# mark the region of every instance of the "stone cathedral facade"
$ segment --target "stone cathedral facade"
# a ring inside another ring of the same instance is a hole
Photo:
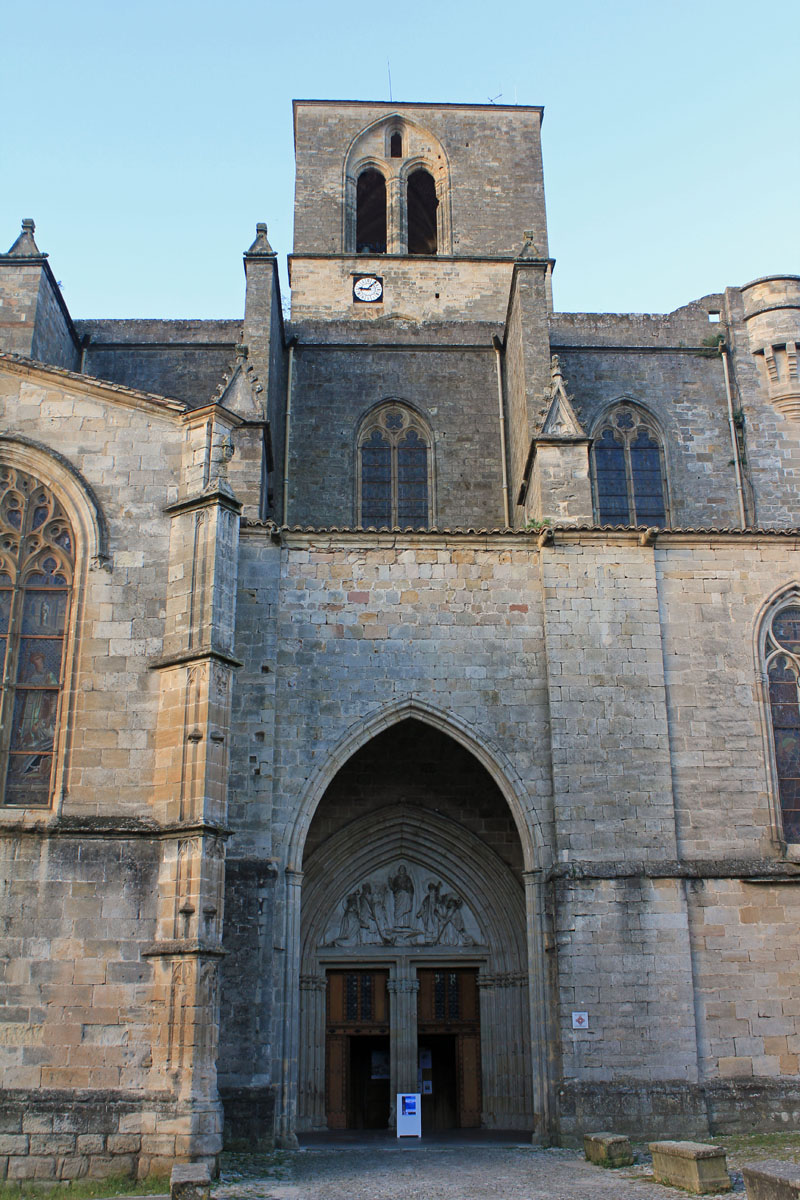
[[[308,1130],[388,1127],[397,1091],[421,1091],[424,1131],[480,1126],[569,1143],[591,1126],[662,1137],[793,1126],[800,1115],[800,559],[800,276],[774,276],[709,294],[667,315],[554,313],[537,108],[307,101],[295,103],[296,184],[290,320],[285,321],[266,225],[246,252],[244,316],[228,320],[80,320],[70,315],[30,220],[0,262],[0,845],[2,868],[0,1170],[10,1178],[161,1171],[176,1159],[211,1160],[228,1145],[291,1145]]]

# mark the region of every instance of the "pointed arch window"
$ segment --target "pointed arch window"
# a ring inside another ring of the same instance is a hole
[[[2,697],[0,704],[0,803],[28,807],[49,805],[52,793],[58,713],[63,679],[65,638],[68,624],[74,567],[74,534],[61,504],[45,484],[26,472],[0,464],[0,661],[2,665]]]
[[[412,171],[408,179],[407,192],[408,251],[409,255],[437,255],[437,215],[438,201],[434,179],[429,172],[423,169]]]
[[[800,596],[795,596],[794,602],[777,609],[768,624],[765,645],[765,653],[775,772],[777,780],[784,840],[788,843],[800,843]]]
[[[613,411],[604,421],[595,434],[592,452],[592,460],[596,518],[600,525],[642,525],[664,527],[669,523],[666,495],[666,479],[663,450],[658,433],[644,415],[631,405],[623,405]]]
[[[359,485],[358,523],[365,527],[399,527],[428,528],[431,522],[432,474],[430,435],[417,415],[403,405],[393,404],[383,407],[369,417],[362,428],[358,447],[359,469]]]
[[[357,183],[356,206],[356,253],[385,254],[387,249],[387,200],[386,181],[381,172],[373,168],[368,168],[359,175]]]

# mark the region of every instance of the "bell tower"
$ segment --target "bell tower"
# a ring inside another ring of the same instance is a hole
[[[389,316],[416,322],[504,321],[513,265],[527,234],[543,261],[548,257],[540,137],[541,107],[307,101],[294,102],[296,169],[294,252],[290,260],[293,320],[371,321]]]

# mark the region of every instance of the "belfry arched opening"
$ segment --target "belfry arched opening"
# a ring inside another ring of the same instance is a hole
[[[377,735],[350,758],[330,783],[311,822],[304,851],[301,945],[298,1130],[384,1128],[392,1122],[397,1091],[420,1091],[424,1132],[475,1127],[533,1129],[533,1111],[522,845],[507,802],[490,774],[462,744],[422,721],[408,718]]]

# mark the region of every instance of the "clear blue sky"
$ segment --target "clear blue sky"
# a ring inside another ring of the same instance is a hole
[[[501,94],[502,103],[544,104],[545,175],[556,307],[563,310],[666,311],[706,293],[768,273],[800,273],[800,3],[796,0],[704,4],[679,0],[486,4],[485,0],[406,0],[400,5],[196,0],[33,0],[5,5],[0,93],[6,121],[0,148],[0,248],[8,249],[24,216],[35,217],[39,248],[46,251],[74,316],[238,317],[243,307],[242,252],[252,240],[256,221],[265,219],[282,262],[291,248],[293,183],[291,98],[388,99],[387,58],[390,63],[394,99],[479,103]]]

